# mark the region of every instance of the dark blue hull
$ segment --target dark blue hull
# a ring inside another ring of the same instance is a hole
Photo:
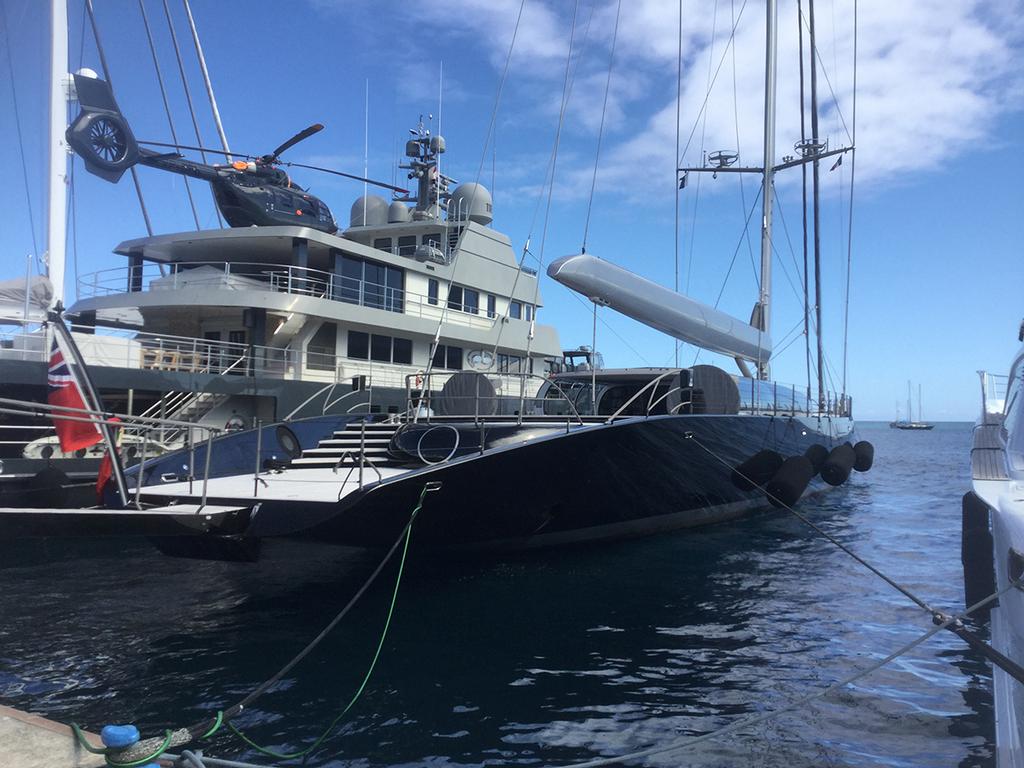
[[[846,441],[855,442],[852,423],[845,419],[819,420],[765,416],[680,415],[627,420],[558,433],[416,470],[368,487],[335,503],[265,501],[245,529],[244,537],[296,536],[363,547],[388,547],[404,528],[426,482],[441,481],[441,490],[429,494],[414,528],[417,547],[459,550],[523,550],[629,537],[721,522],[769,507],[762,491],[741,491],[731,481],[732,468],[763,449],[772,449],[785,456],[801,454],[814,443],[831,448]],[[808,492],[824,486],[818,479]]]

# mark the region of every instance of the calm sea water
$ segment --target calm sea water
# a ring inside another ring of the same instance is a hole
[[[922,611],[785,512],[703,530],[497,563],[454,563],[423,555],[410,561],[381,661],[361,700],[309,764],[340,766],[554,765],[625,752],[714,729],[821,688],[894,649],[932,626]],[[374,565],[373,558],[348,551],[280,545],[264,564],[231,564],[165,559],[143,544],[50,543],[0,548],[0,702],[97,729],[107,722],[135,721],[148,733],[188,723],[233,702],[286,661],[335,613]],[[992,766],[993,721],[990,670],[956,638],[941,635],[861,683],[768,724],[645,763],[657,766]],[[920,434],[866,424],[860,434],[876,444],[876,467],[841,490],[804,502],[802,509],[835,536],[932,603],[948,611],[963,607],[959,555],[960,497],[968,485],[969,424],[948,424]],[[260,743],[291,750],[310,744],[348,700],[366,670],[381,629],[393,580],[385,576],[329,640],[239,721]],[[271,763],[224,734],[206,746],[207,754]]]

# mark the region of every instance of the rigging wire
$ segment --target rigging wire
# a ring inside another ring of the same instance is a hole
[[[736,45],[731,45],[732,68],[733,103],[734,111],[734,122],[737,156],[741,156],[739,120],[738,115],[738,97],[736,51]],[[752,269],[754,274],[759,274],[758,266],[755,262],[751,240],[749,236],[749,229],[745,227],[744,231],[746,236],[747,247]],[[744,173],[738,174],[741,200],[741,213],[746,210],[745,187]],[[735,24],[735,0],[730,0],[731,21]],[[759,276],[759,284],[762,278]]]
[[[702,182],[705,174],[699,173],[697,179],[691,217],[690,232],[689,255],[687,262],[687,268],[685,290],[689,295],[691,281],[692,267],[694,259],[696,227]],[[708,64],[705,105],[713,89],[712,68],[714,57],[714,48],[717,32],[717,17],[719,2],[715,0],[712,16],[711,41],[709,45]],[[700,154],[703,162],[706,158],[705,151],[706,126],[709,112],[703,108],[698,118],[701,122]],[[723,52],[722,63],[732,46],[732,35]],[[734,21],[733,30],[734,35],[736,26]],[[715,71],[715,80],[719,72]]]
[[[151,54],[172,140],[176,146],[179,142],[172,116],[166,89],[153,38],[144,0],[137,0],[140,10]],[[183,177],[184,185],[197,231],[201,230],[200,222],[194,199],[191,190],[188,177]]]
[[[747,4],[747,0],[744,0],[734,22],[726,48],[722,55],[703,100],[701,107],[695,120],[681,154],[677,158],[680,165],[688,150],[703,115],[707,108],[711,92],[729,52],[729,46],[734,44],[737,29]]]
[[[833,88],[819,50],[815,44],[810,44],[810,50],[811,54],[821,68],[821,72],[825,79],[831,95],[838,116],[848,139],[854,144],[852,135],[844,116],[837,96]],[[804,24],[808,24],[808,21],[801,12],[800,17]]]
[[[586,253],[586,248],[593,203],[599,166],[599,160],[606,117],[611,78],[612,76],[615,50],[619,25],[622,0],[618,0],[617,5],[609,58],[608,70],[603,100],[601,117],[594,160],[594,166],[582,241],[581,253]]]
[[[0,6],[3,12],[3,22],[4,47],[11,76],[11,94],[13,105],[14,122],[17,134],[29,222],[34,258],[39,260],[42,256],[39,250],[33,209],[23,134],[21,126],[21,120],[16,91],[17,78],[15,76],[9,31],[9,17],[6,0],[0,0]]]
[[[162,0],[163,9],[174,51],[178,69],[195,136],[201,159],[204,163],[208,163],[205,151],[201,149],[204,145],[200,132],[190,88],[184,67],[179,44],[167,0]],[[210,191],[214,204],[214,209],[219,226],[223,229],[224,223],[211,186]]]
[[[846,395],[847,387],[848,340],[850,284],[851,278],[852,256],[853,217],[854,209],[853,205],[855,177],[857,113],[857,75],[858,53],[858,0],[853,1],[853,67],[852,100],[852,129],[851,142],[854,148],[851,155],[850,172],[849,211],[847,218],[848,231],[847,237],[846,294],[844,302],[843,344],[842,394]]]

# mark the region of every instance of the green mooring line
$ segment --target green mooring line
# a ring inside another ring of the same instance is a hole
[[[352,698],[345,707],[334,719],[312,745],[300,751],[289,753],[281,753],[260,745],[255,742],[231,722],[227,721],[227,727],[249,746],[268,756],[285,760],[303,757],[311,753],[325,741],[337,725],[359,699],[366,687],[378,661],[389,630],[403,574],[412,530],[411,526],[406,530],[404,543],[398,569],[394,588],[384,626],[372,660],[362,681]]]

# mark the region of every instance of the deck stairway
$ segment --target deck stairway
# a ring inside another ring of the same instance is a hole
[[[348,467],[360,465],[360,456],[365,456],[375,467],[400,466],[388,455],[388,444],[401,425],[394,423],[357,422],[348,423],[343,430],[335,431],[331,437],[320,441],[316,447],[304,450],[300,458],[294,459],[290,464],[295,467]]]

